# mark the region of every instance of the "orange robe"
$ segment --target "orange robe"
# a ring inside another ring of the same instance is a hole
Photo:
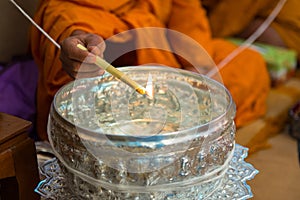
[[[242,32],[250,23],[253,19],[257,18],[266,19],[270,14],[280,0],[260,0],[262,1],[244,0],[240,1],[234,0],[202,0],[207,7],[209,11],[209,18],[213,35],[217,37],[227,37],[236,35]],[[271,24],[271,27],[274,28],[286,45],[288,47],[298,52],[298,59],[300,62],[300,11],[299,13],[300,1],[298,0],[287,0],[280,12],[275,19]]]
[[[232,44],[223,40],[218,40],[212,39],[209,25],[205,13],[200,4],[200,0],[138,0],[134,1],[128,0],[80,0],[76,1],[72,0],[50,0],[46,1],[42,1],[35,16],[35,21],[59,43],[77,29],[98,34],[105,39],[123,31],[143,27],[155,27],[166,28],[180,32],[188,36],[204,47],[207,52],[213,59],[217,63],[226,57],[236,47]],[[221,70],[222,79],[225,85],[230,91],[237,106],[236,123],[238,127],[264,114],[266,109],[265,101],[269,88],[269,79],[264,60],[258,53],[247,49]],[[50,105],[57,90],[72,79],[62,69],[59,59],[59,50],[34,27],[31,36],[31,42],[33,55],[39,67],[38,103],[38,120],[37,124],[39,137],[43,140],[47,139],[46,128]],[[160,63],[172,67],[183,68],[183,62],[173,54],[158,50],[136,50],[137,64],[154,63]],[[186,46],[185,40],[174,42],[174,43],[164,39],[163,44],[171,49],[179,49]],[[197,51],[192,48],[187,48],[187,55],[198,60],[201,64],[201,57]],[[141,35],[137,35],[136,45],[144,46],[156,41],[139,39]]]

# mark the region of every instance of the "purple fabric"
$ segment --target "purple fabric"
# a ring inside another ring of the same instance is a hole
[[[16,116],[32,122],[34,123],[35,119],[36,107],[36,93],[38,74],[37,67],[33,60],[29,60],[23,61],[16,62],[8,66],[0,66],[0,112],[2,112]]]

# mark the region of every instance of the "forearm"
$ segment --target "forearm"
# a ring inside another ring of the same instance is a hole
[[[237,1],[235,0],[220,0],[209,8],[209,13],[208,17],[212,31],[213,37],[227,37],[234,36],[242,32],[255,18],[259,13],[263,9],[267,9],[273,6],[273,0],[254,1],[250,0]]]
[[[280,36],[275,29],[271,26],[270,26],[258,37],[257,41],[260,42],[266,43],[272,45],[283,47],[286,47],[286,45]],[[255,19],[246,27],[242,33],[238,35],[240,37],[245,39],[249,37],[260,27],[263,22],[264,24],[264,19]]]

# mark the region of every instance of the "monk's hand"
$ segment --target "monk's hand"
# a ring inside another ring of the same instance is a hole
[[[62,41],[61,46],[60,61],[61,59],[63,69],[73,78],[80,78],[93,77],[101,75],[105,72],[100,68],[95,64],[96,56],[103,57],[103,53],[105,49],[105,45],[104,41],[102,37],[98,35],[84,32],[79,30],[74,32],[71,36]],[[81,44],[86,47],[88,51],[80,49],[76,46],[79,44]]]

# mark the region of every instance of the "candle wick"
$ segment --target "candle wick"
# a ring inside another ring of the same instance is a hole
[[[153,86],[152,75],[150,74],[149,73],[147,82],[146,87],[146,92],[147,96],[151,98],[152,99],[153,99],[154,93],[154,88]]]

